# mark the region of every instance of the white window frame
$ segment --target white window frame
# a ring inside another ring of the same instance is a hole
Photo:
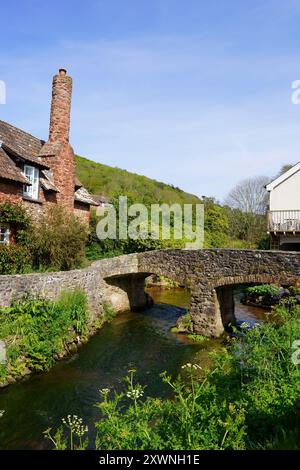
[[[7,244],[7,246],[10,242],[10,229],[8,224],[0,223],[0,245]]]
[[[28,165],[24,165],[24,169],[23,173],[27,178],[30,181],[31,185],[24,185],[23,191],[23,195],[29,198],[36,200],[38,200],[39,194],[39,169],[35,167]]]

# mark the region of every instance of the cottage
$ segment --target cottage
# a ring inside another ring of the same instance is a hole
[[[47,143],[5,122],[0,120],[0,204],[6,201],[23,204],[35,220],[50,206],[56,204],[62,205],[67,211],[71,211],[88,224],[91,206],[97,206],[98,202],[86,190],[75,175],[75,166],[74,153],[69,141],[70,118],[72,87],[72,78],[68,76],[65,69],[60,69],[58,74],[54,76],[53,81],[49,136]],[[8,243],[10,238],[9,225],[0,225],[0,243]]]
[[[266,186],[270,196],[268,220],[268,231],[270,235],[271,249],[275,249],[295,251],[300,251],[300,162],[299,162]]]

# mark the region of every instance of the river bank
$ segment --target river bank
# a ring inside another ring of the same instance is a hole
[[[122,379],[133,366],[137,371],[137,380],[147,387],[147,393],[154,397],[167,398],[171,396],[171,391],[159,378],[159,374],[166,370],[175,378],[183,364],[189,362],[198,362],[204,367],[210,363],[210,352],[223,349],[222,340],[208,340],[200,344],[192,341],[183,335],[175,335],[170,330],[189,305],[189,292],[183,289],[151,290],[147,292],[152,294],[156,304],[138,313],[128,312],[117,316],[93,336],[88,343],[83,345],[77,353],[57,363],[49,372],[34,375],[23,381],[0,391],[0,406],[5,412],[0,422],[0,449],[43,449],[51,447],[49,442],[43,438],[43,430],[58,424],[63,416],[73,413],[85,417],[90,425],[90,438],[93,439],[92,423],[100,417],[100,412],[93,405],[99,400],[99,389],[108,388],[118,391],[122,388]],[[237,315],[241,320],[246,319],[255,321],[255,316],[248,307],[237,305]]]

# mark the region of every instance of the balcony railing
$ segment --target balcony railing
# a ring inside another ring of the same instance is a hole
[[[300,232],[300,210],[289,210],[287,211],[270,211],[268,215],[268,232]]]

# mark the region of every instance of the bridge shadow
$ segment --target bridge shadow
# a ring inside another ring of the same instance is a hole
[[[190,290],[184,286],[180,286],[177,284],[172,285],[172,282],[166,286],[156,282],[148,284],[147,280],[156,276],[151,273],[135,273],[131,274],[110,276],[104,279],[106,283],[106,296],[108,302],[116,312],[127,311],[129,310],[137,312],[150,307],[154,304],[158,305],[161,304],[170,305],[182,309],[182,315],[189,309],[190,297]]]
[[[149,307],[154,303],[145,290],[145,279],[152,274],[150,273],[134,273],[118,276],[118,275],[105,278],[106,286],[107,284],[106,295],[106,300],[116,312],[127,311],[140,311],[145,308]]]

